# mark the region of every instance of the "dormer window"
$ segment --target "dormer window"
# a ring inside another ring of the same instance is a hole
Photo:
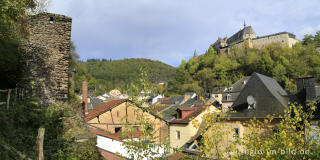
[[[227,90],[232,91],[233,87],[229,87],[229,89]]]
[[[177,115],[177,119],[182,119],[182,111],[178,110]]]
[[[227,101],[231,101],[231,95],[229,94],[227,94],[227,98],[226,96]]]
[[[245,79],[243,82],[243,84],[244,86],[247,82]]]

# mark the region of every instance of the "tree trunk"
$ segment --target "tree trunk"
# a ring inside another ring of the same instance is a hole
[[[22,87],[21,94],[21,99],[23,99],[24,93],[24,89]]]
[[[37,160],[44,160],[43,149],[43,145],[45,130],[45,128],[39,128],[38,133],[36,144],[37,144],[37,148],[38,156]]]
[[[7,102],[6,106],[7,104],[7,111],[9,109],[10,97],[11,93],[11,89],[9,89],[8,91]]]
[[[17,97],[17,88],[15,88],[15,92],[14,99],[13,108],[15,106]]]

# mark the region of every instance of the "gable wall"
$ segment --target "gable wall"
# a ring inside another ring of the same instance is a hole
[[[111,133],[115,133],[115,128],[118,127],[122,127],[122,130],[125,130],[125,123],[127,122],[129,125],[134,126],[140,126],[140,120],[136,117],[141,117],[141,113],[145,117],[147,117],[148,121],[152,123],[154,128],[154,136],[157,137],[157,141],[161,142],[165,142],[168,138],[168,126],[165,121],[161,120],[162,119],[157,118],[149,113],[145,112],[140,108],[129,102],[125,102],[121,104],[113,108],[113,109],[102,114],[100,116],[88,121],[88,124],[106,131]]]
[[[198,131],[198,128],[194,127],[193,122],[196,123],[201,123],[204,115],[210,112],[219,112],[215,107],[211,105],[209,111],[207,110],[204,111],[187,124],[170,124],[170,147],[172,153],[173,151],[171,148],[179,148],[183,146],[186,143],[194,136],[195,136]],[[180,139],[177,139],[177,135],[176,137],[177,131],[180,131]]]

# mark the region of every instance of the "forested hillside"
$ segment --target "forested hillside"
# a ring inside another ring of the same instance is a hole
[[[167,82],[173,79],[175,71],[175,68],[159,61],[155,61],[147,59],[133,59],[116,60],[111,60],[101,59],[103,60],[95,59],[89,59],[85,62],[76,62],[77,82],[76,85],[79,91],[81,87],[81,82],[84,80],[88,80],[89,84],[89,90],[95,90],[97,95],[104,91],[108,91],[112,89],[117,88],[123,91],[128,89],[131,86],[129,85],[135,83],[139,77],[140,71],[142,69],[146,71],[150,82],[153,83]]]
[[[260,50],[246,47],[241,50],[233,47],[230,54],[222,53],[219,54],[211,47],[203,54],[199,56],[195,53],[195,55],[187,61],[183,60],[179,67],[177,68],[174,80],[169,83],[168,88],[169,92],[181,94],[188,91],[194,91],[199,93],[208,92],[215,86],[229,86],[244,76],[250,76],[254,71],[275,78],[288,92],[292,93],[296,92],[295,78],[307,76],[315,76],[319,81],[320,75],[320,30],[314,35],[306,35],[301,43],[297,43],[293,48],[286,47],[282,47],[276,44],[271,44]]]

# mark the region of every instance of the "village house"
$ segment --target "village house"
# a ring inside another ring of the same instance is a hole
[[[311,119],[311,124],[310,128],[306,128],[306,133],[310,133],[308,135],[312,138],[316,140],[320,140],[320,102],[319,104],[320,96],[320,83],[316,83],[316,81],[314,77],[306,77],[302,78],[297,78],[296,83],[297,81],[297,98],[302,105],[307,109],[307,104],[311,102],[316,102],[317,109],[315,111],[313,119]]]
[[[225,89],[222,94],[222,100],[221,98],[222,105],[222,109],[224,112],[228,110],[232,106],[234,102],[237,98],[239,95],[241,91],[246,85],[248,81],[250,78],[250,76],[245,76],[247,77],[244,77],[239,80],[228,88]]]
[[[125,99],[110,100],[110,101],[103,103],[100,107],[95,108],[88,112],[87,89],[87,84],[85,81],[83,84],[83,99],[84,111],[85,115],[84,119],[90,131],[97,136],[97,146],[102,155],[121,158],[123,158],[118,155],[128,158],[129,154],[123,144],[124,141],[129,138],[139,138],[141,134],[140,130],[144,127],[141,123],[140,118],[146,118],[152,126],[153,130],[153,136],[156,138],[154,143],[159,144],[159,155],[163,154],[167,151],[161,145],[167,143],[169,139],[168,132],[169,132],[168,123],[158,116],[141,107],[137,104],[132,101]],[[127,135],[130,137],[124,137],[120,134],[129,129],[137,130]]]
[[[205,103],[201,101],[196,94],[197,93],[190,92],[188,92],[181,96],[176,96],[169,98],[158,99],[160,101],[152,105],[149,109],[154,113],[155,113],[160,116],[165,120],[168,122],[169,122],[175,118],[176,113],[176,109],[179,107],[191,107],[195,105],[202,105]]]
[[[138,138],[141,134],[139,131],[141,128],[141,124],[139,119],[139,115],[149,119],[154,129],[153,137],[156,137],[156,143],[160,145],[168,142],[168,123],[158,116],[150,112],[129,100],[123,99],[117,100],[111,100],[96,108],[92,110],[86,115],[84,119],[92,132],[97,135],[97,147],[106,151],[113,154],[114,157],[118,153],[123,156],[127,156],[128,154],[123,145],[122,145],[124,138],[120,136],[123,131],[129,129],[128,127],[136,128],[138,132],[136,132],[129,136],[132,138]],[[162,155],[165,151],[165,148],[161,148],[161,152],[158,153]]]
[[[214,87],[210,95],[209,103],[214,103],[212,102],[216,101],[221,104],[222,104],[222,100],[223,92],[224,92],[228,89],[225,87]]]
[[[280,115],[283,115],[285,111],[288,107],[289,97],[285,90],[279,85],[275,79],[266,76],[258,73],[253,73],[251,76],[246,78],[247,81],[245,86],[237,96],[232,105],[231,108],[237,112],[233,113],[224,120],[219,123],[223,124],[225,130],[228,138],[223,144],[226,144],[220,147],[223,149],[223,147],[227,147],[234,137],[242,138],[245,134],[249,132],[249,128],[244,123],[254,118],[263,120],[263,119],[267,118],[267,115],[275,115],[275,119],[272,123],[277,123],[280,119]],[[198,143],[202,137],[200,134],[197,134],[183,146],[184,152],[187,154],[199,154],[199,151],[197,147],[199,144],[195,143],[194,140],[198,140]],[[242,83],[239,84],[243,84],[243,80]]]
[[[184,145],[185,143],[189,141],[191,137],[192,137],[197,133],[198,129],[198,128],[194,126],[194,123],[197,123],[202,121],[203,115],[210,112],[211,113],[219,113],[220,111],[212,105],[196,105],[198,106],[188,107],[181,107],[177,108],[176,113],[176,118],[172,120],[169,122],[170,126],[170,146],[171,152],[173,152],[173,148],[178,149]]]

